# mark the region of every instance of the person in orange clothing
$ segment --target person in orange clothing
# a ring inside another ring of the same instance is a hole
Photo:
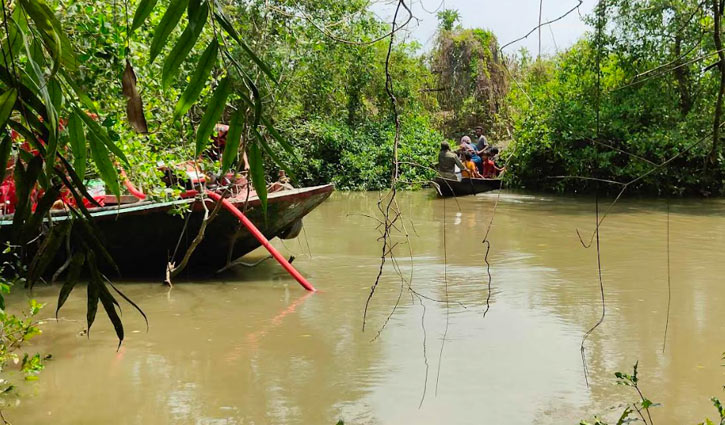
[[[475,164],[472,160],[472,154],[467,151],[464,154],[464,159],[463,164],[465,168],[461,170],[462,178],[481,178],[481,173],[480,175]]]

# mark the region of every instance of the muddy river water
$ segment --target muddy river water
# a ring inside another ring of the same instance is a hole
[[[272,261],[224,274],[209,282],[178,282],[172,290],[155,283],[121,283],[122,290],[140,304],[149,317],[150,331],[127,304],[123,310],[128,337],[117,353],[115,335],[106,317],[100,314],[88,338],[84,336],[85,302],[83,290],[74,292],[57,321],[44,320],[43,333],[30,348],[53,355],[38,380],[20,386],[21,403],[4,412],[14,424],[333,424],[343,418],[346,424],[575,424],[596,414],[611,417],[621,411],[618,404],[636,398],[629,388],[615,385],[615,371],[629,371],[637,360],[643,393],[663,406],[651,409],[657,424],[693,424],[717,415],[708,398],[724,395],[725,371],[720,357],[725,349],[725,200],[676,200],[669,206],[671,304],[667,344],[662,352],[668,297],[666,201],[659,200],[624,200],[615,206],[601,228],[601,261],[606,303],[606,318],[585,343],[590,386],[585,381],[580,345],[584,333],[597,321],[601,312],[596,250],[581,246],[576,229],[588,240],[594,227],[594,199],[502,192],[490,235],[491,294],[489,312],[484,316],[488,291],[482,239],[498,195],[489,194],[442,201],[425,191],[400,194],[413,257],[404,245],[397,247],[399,270],[408,277],[412,266],[412,291],[404,285],[389,262],[369,307],[366,328],[362,331],[365,302],[380,265],[381,248],[374,219],[377,193],[337,193],[305,219],[305,233],[296,240],[275,243],[321,292],[308,295]],[[53,317],[58,288],[38,287],[33,295],[48,304],[41,316]],[[264,258],[264,253],[256,250],[249,258]]]

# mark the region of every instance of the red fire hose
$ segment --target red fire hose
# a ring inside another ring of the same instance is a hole
[[[225,208],[241,222],[248,230],[282,266],[287,272],[291,275],[308,291],[315,292],[316,290],[272,245],[269,241],[243,213],[230,202],[214,192],[207,190],[206,195],[217,202],[221,202],[223,207]]]

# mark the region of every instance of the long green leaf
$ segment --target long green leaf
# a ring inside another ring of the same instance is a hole
[[[73,111],[70,116],[68,124],[69,140],[74,161],[73,162],[73,167],[78,175],[83,179],[85,172],[87,156],[87,150],[86,139],[82,121],[77,112]]]
[[[107,250],[102,242],[98,237],[100,231],[96,224],[92,220],[87,210],[85,212],[81,202],[79,208],[83,211],[83,217],[74,209],[70,210],[77,223],[82,224],[77,229],[83,243],[87,248],[100,256],[105,261],[107,265],[113,268],[116,273],[120,274],[120,270],[110,254]]]
[[[17,99],[17,89],[11,88],[3,93],[0,97],[0,131],[2,131],[13,110],[15,103]]]
[[[2,164],[2,168],[0,170],[0,182],[4,182],[6,171],[7,170],[5,164],[7,164],[11,153],[12,147],[12,140],[7,133],[0,144],[0,164]]]
[[[110,280],[106,278],[106,282],[114,289],[114,291],[130,304],[141,314],[144,319],[146,324],[147,333],[149,329],[149,324],[148,319],[146,315],[140,307],[132,300],[121,291],[117,288],[113,284]]]
[[[19,98],[23,103],[31,108],[40,116],[42,116],[45,122],[47,118],[44,104],[35,94],[31,89],[21,82],[20,83],[16,82],[14,77],[10,73],[4,66],[0,65],[0,80],[8,86],[15,86],[18,90]]]
[[[12,18],[7,21],[8,27],[8,37],[1,43],[0,48],[2,51],[2,63],[11,63],[11,52],[14,57],[19,52],[22,47],[22,40],[21,31],[27,30],[27,21],[25,17],[26,16],[22,8],[16,8],[13,13]]]
[[[146,19],[151,13],[153,9],[157,2],[157,0],[141,0],[134,14],[133,20],[132,22],[131,31],[134,31],[141,26]]]
[[[60,75],[64,77],[64,81],[71,87],[80,101],[86,109],[90,112],[97,112],[96,106],[87,94],[81,88],[78,84],[65,70],[61,69],[59,72]]]
[[[68,69],[72,71],[77,69],[77,61],[73,53],[73,48],[60,23],[49,6],[41,0],[21,0],[20,4],[36,25],[40,33],[43,42],[54,60],[54,64],[51,76],[55,75],[61,64]]]
[[[34,23],[40,35],[43,42],[54,61],[53,74],[57,69],[60,64],[61,52],[61,40],[51,21],[54,17],[52,11],[44,4],[37,0],[20,0],[20,4]]]
[[[217,21],[221,26],[238,44],[266,75],[276,83],[278,82],[276,77],[266,63],[259,58],[252,50],[241,38],[228,19],[218,7],[214,14]]]
[[[297,154],[292,146],[286,139],[281,136],[267,116],[266,118],[262,113],[260,119],[270,135],[291,155],[296,159],[299,159]],[[243,101],[247,103],[247,105],[251,107],[256,108],[256,103],[245,94],[240,92],[240,96]]]
[[[84,253],[77,252],[72,257],[65,283],[61,288],[59,295],[55,314],[57,319],[59,311],[66,301],[68,297],[74,288],[80,276],[85,259]]]
[[[210,75],[213,68],[217,60],[219,46],[217,40],[215,39],[210,42],[197,63],[195,72],[193,73],[189,84],[181,96],[175,108],[173,121],[175,121],[185,114],[197,100]]]
[[[124,162],[124,165],[131,167],[125,155],[116,144],[112,142],[105,130],[101,126],[85,113],[76,106],[75,111],[79,117],[83,120],[89,130],[89,133],[95,136],[99,140],[112,152],[120,159]]]
[[[167,39],[178,23],[181,17],[186,9],[188,4],[188,0],[172,0],[162,18],[160,22],[155,29],[153,38],[151,42],[150,51],[150,62],[152,63],[161,51],[166,43]]]
[[[39,201],[33,213],[26,222],[22,232],[24,235],[28,235],[28,239],[31,239],[36,236],[43,220],[54,204],[58,199],[60,195],[60,184],[53,186],[47,190]]]
[[[54,106],[49,92],[46,77],[39,64],[33,58],[36,56],[33,54],[32,43],[24,33],[23,36],[24,46],[27,54],[26,58],[28,67],[30,71],[27,73],[29,77],[28,81],[36,86],[31,88],[34,92],[40,94],[47,114],[44,120],[44,125],[47,129],[48,135],[45,140],[49,147],[57,143],[58,131],[58,118],[57,111]]]
[[[54,164],[60,138],[59,132],[61,127],[58,125],[55,132],[51,132],[52,137],[49,138],[46,148],[45,163],[46,171],[45,169],[46,175],[51,175]],[[62,107],[63,100],[60,86],[56,78],[48,81],[48,92],[53,106],[53,110],[60,111]]]
[[[288,167],[286,163],[282,161],[272,148],[264,137],[256,128],[252,128],[253,133],[259,142],[260,145],[268,156],[271,158],[274,163],[285,171],[289,177],[293,178],[294,174],[292,170]]]
[[[45,238],[28,268],[28,278],[25,286],[32,289],[37,281],[45,272],[48,267],[55,259],[55,255],[63,242],[70,222],[66,221],[61,224],[56,224]]]
[[[95,134],[91,133],[89,138],[90,146],[91,156],[99,172],[101,178],[111,191],[117,198],[120,198],[120,186],[116,170],[111,161],[109,153],[104,143],[97,138]]]
[[[229,94],[231,84],[231,80],[228,76],[220,81],[213,94],[205,112],[197,128],[196,147],[196,156],[200,155],[206,148],[209,143],[210,137],[215,126],[222,114],[226,105],[226,100]]]
[[[116,309],[117,302],[103,282],[99,273],[99,275],[94,279],[98,279],[99,293],[99,297],[106,313],[114,327],[114,329],[119,340],[119,348],[124,338],[124,331],[122,322]]]
[[[96,259],[93,251],[88,251],[88,257],[87,261],[90,269],[90,277],[87,288],[87,335],[90,336],[90,329],[95,320],[96,314],[98,308],[99,296],[100,292],[99,287],[102,283],[95,278],[98,273]]]
[[[248,143],[248,157],[250,169],[250,178],[251,176],[253,186],[259,198],[263,213],[266,220],[267,214],[267,187],[264,167],[261,150],[257,143]]]
[[[222,158],[222,166],[221,173],[222,175],[231,168],[232,164],[238,155],[238,151],[241,141],[241,137],[244,125],[245,115],[245,110],[242,108],[238,108],[232,116],[227,135],[226,142]]]
[[[189,23],[182,34],[177,41],[174,47],[165,60],[162,72],[162,85],[164,89],[168,88],[172,80],[178,73],[182,64],[195,44],[203,28],[207,18],[209,9],[207,3],[202,3],[189,17]]]
[[[287,152],[295,158],[293,159],[299,159],[294,149],[290,143],[283,137],[279,133],[271,122],[266,116],[262,116],[261,120],[268,132]]]

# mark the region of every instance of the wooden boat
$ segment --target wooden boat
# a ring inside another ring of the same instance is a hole
[[[140,275],[164,276],[166,265],[170,260],[179,262],[199,231],[205,212],[201,201],[197,199],[182,199],[168,202],[144,201],[89,209],[96,225],[100,231],[100,238],[117,264],[123,276]],[[328,198],[333,190],[333,185],[318,186],[285,190],[269,193],[268,197],[267,216],[263,214],[258,197],[252,193],[247,200],[246,192],[228,199],[243,212],[268,239],[295,237],[301,228],[301,219]],[[259,242],[229,213],[223,208],[206,228],[205,236],[192,255],[186,269],[192,274],[207,274],[215,272],[232,261],[259,247]],[[181,208],[190,208],[192,213],[187,215],[170,213]],[[0,232],[11,223],[11,216],[0,222]],[[207,200],[207,208],[211,211],[215,204],[212,200]],[[54,216],[54,220],[67,220],[67,215]]]
[[[440,197],[446,197],[472,195],[502,188],[501,187],[501,179],[473,179],[465,178],[460,181],[457,180],[447,179],[440,177],[434,179],[434,185]]]

